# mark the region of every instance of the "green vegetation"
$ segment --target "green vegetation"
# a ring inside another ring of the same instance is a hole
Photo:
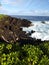
[[[7,17],[7,15],[0,14],[0,20],[1,20],[5,17]]]
[[[40,43],[39,46],[36,42],[36,44],[31,44],[25,43],[27,44],[21,44],[17,42],[15,43],[11,43],[13,44],[9,43],[9,44],[4,42],[0,42],[0,65],[49,65],[49,42]],[[2,20],[4,21],[5,16],[6,17],[6,21],[9,21],[8,17],[7,15],[0,15],[0,20]],[[0,33],[1,31],[3,29],[0,29]],[[10,18],[10,17],[9,16],[9,18]],[[1,21],[1,22],[2,22],[3,21]],[[7,19],[8,19],[8,20],[7,20]]]
[[[2,42],[0,42],[0,65],[49,65],[49,42],[45,42],[41,44],[37,45],[28,44],[20,45],[18,44],[20,43],[13,44],[9,44]]]

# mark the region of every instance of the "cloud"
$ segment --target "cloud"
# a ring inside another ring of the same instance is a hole
[[[26,0],[25,1],[23,0],[2,0],[2,3],[5,4],[17,5],[23,4]]]
[[[45,16],[49,16],[49,10],[36,10],[32,13],[34,13],[34,15]]]
[[[2,0],[2,3],[5,4],[14,4],[16,3],[10,0]]]
[[[49,16],[49,10],[31,10],[29,11],[23,10],[19,11],[13,11],[15,12],[10,14],[15,15],[25,15],[36,16]]]
[[[5,5],[16,6],[18,8],[24,7],[28,7],[29,6],[30,8],[30,5],[32,1],[33,0],[2,0],[1,3]]]
[[[0,2],[0,4],[0,10],[2,7]]]
[[[0,4],[0,8],[2,6],[1,2]]]
[[[1,7],[1,2],[0,5]]]
[[[8,10],[1,6],[0,7],[0,14],[7,14],[8,12]]]
[[[49,10],[28,10],[29,7],[29,5],[28,8],[26,8],[25,7],[23,8],[23,5],[26,5],[27,6],[26,4],[31,4],[32,0],[29,0],[27,1],[27,0],[24,1],[24,0],[3,0],[1,1],[2,5],[0,4],[0,13],[12,14],[11,15],[32,15],[32,16],[49,16]],[[16,8],[15,7],[11,7],[11,9],[9,9],[9,7],[6,8],[4,5],[4,4],[9,4],[5,6],[8,6],[10,4],[10,5],[16,5],[17,7]],[[22,5],[22,4],[24,4]],[[19,7],[17,8],[17,7]],[[3,6],[2,5],[3,5]],[[21,6],[22,6],[22,7]],[[4,8],[5,7],[5,8]],[[30,9],[31,9],[31,8]]]

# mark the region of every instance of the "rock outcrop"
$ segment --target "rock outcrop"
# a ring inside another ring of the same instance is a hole
[[[21,27],[27,27],[31,25],[31,22],[25,19],[20,19],[12,17],[5,15],[0,15],[0,39],[1,39],[9,43],[13,43],[22,39],[28,39],[29,37],[24,30],[23,32]],[[32,30],[32,32],[33,32],[33,31]]]
[[[45,21],[40,22],[44,24],[45,24]]]

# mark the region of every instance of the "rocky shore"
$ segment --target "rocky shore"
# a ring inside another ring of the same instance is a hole
[[[22,39],[22,40],[26,40],[29,39],[28,33],[27,35],[26,32],[21,30],[23,29],[20,27],[27,27],[31,26],[31,22],[25,19],[20,19],[12,17],[5,15],[0,15],[0,39],[5,41],[9,43],[13,43]],[[33,31],[32,30],[32,32],[33,32]]]
[[[18,41],[18,42],[25,43],[37,43],[42,42],[41,39],[38,39],[29,37],[31,34],[35,32],[36,31],[31,30],[31,32],[27,33],[25,33],[27,32],[22,30],[23,27],[27,27],[32,26],[32,25],[31,21],[26,20],[26,19],[15,18],[10,16],[4,15],[0,15],[0,42],[2,40],[8,43],[14,43]]]

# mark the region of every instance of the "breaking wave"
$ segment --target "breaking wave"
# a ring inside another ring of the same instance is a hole
[[[30,35],[30,37],[38,39],[41,39],[42,41],[46,41],[44,40],[49,41],[49,21],[42,22],[40,21],[36,22],[38,21],[32,21],[32,23],[33,25],[29,27],[23,27],[23,31],[27,31],[25,32],[28,33],[32,31],[30,30],[36,31]]]

